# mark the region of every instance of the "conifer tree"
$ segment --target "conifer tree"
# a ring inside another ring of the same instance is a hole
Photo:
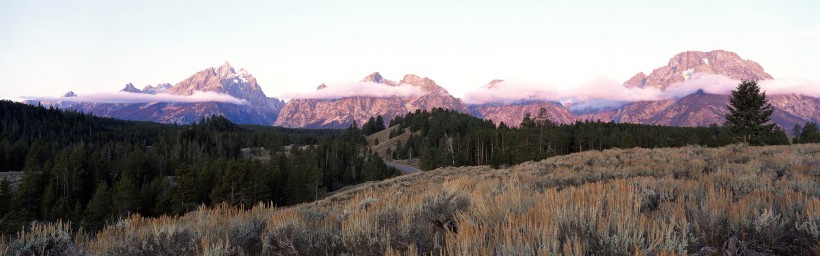
[[[500,167],[503,161],[503,157],[501,151],[498,147],[493,147],[491,155],[491,159],[490,166],[495,169],[501,168]]]
[[[85,219],[86,227],[93,230],[102,227],[106,220],[110,215],[112,200],[108,185],[104,182],[100,182],[86,208],[86,214]]]
[[[256,162],[252,162],[250,167],[244,167],[251,169],[249,174],[251,179],[245,187],[243,192],[251,198],[247,206],[250,206],[255,203],[260,201],[269,202],[271,199],[271,189],[270,185],[272,177],[272,173],[266,168]]]
[[[793,126],[792,133],[793,138],[792,140],[792,144],[796,144],[800,143],[800,137],[803,129],[801,125],[800,124],[796,124]]]
[[[375,121],[376,126],[375,128],[376,132],[378,132],[386,129],[384,121],[382,116],[380,115],[378,115]]]
[[[232,161],[228,163],[228,167],[210,193],[210,197],[213,203],[225,202],[231,205],[243,205],[247,206],[253,203],[249,202],[251,198],[246,193],[249,185],[250,173],[251,171],[246,168],[241,168],[238,162]]]
[[[20,211],[21,215],[20,217],[24,219],[33,219],[39,211],[42,198],[44,187],[43,177],[41,177],[41,173],[30,168],[26,168],[24,171],[23,178],[15,197],[15,202]]]
[[[11,202],[12,197],[10,187],[10,183],[7,179],[3,178],[5,179],[0,180],[0,219],[4,215],[10,210]]]
[[[374,154],[370,156],[371,160],[366,162],[363,171],[362,170],[363,181],[368,181],[377,180],[381,177],[381,173],[380,166],[377,165],[377,162],[372,159]],[[384,166],[382,162],[382,167]]]
[[[799,138],[800,143],[820,143],[820,132],[816,123],[812,122],[809,122],[804,125],[800,133],[800,140]]]
[[[756,81],[752,81],[744,80],[737,86],[736,90],[732,90],[731,94],[730,103],[728,106],[729,113],[725,116],[727,121],[726,124],[730,129],[737,140],[741,142],[753,144],[762,144],[766,136],[769,136],[774,130],[775,124],[769,122],[774,109],[767,101],[765,92],[761,92],[759,86]]]
[[[176,185],[172,188],[171,200],[171,209],[176,213],[183,213],[195,209],[197,202],[197,187],[195,178],[189,168],[184,163],[177,168],[174,179]]]
[[[319,191],[319,187],[321,184],[321,171],[315,163],[311,161],[307,153],[305,153],[299,156],[298,165],[295,165],[288,177],[286,188],[286,193],[291,204],[299,203],[312,200],[318,197]]]
[[[10,171],[9,168],[10,168],[9,163],[9,155],[11,146],[9,142],[6,138],[2,138],[0,142],[0,171]],[[392,137],[392,131],[391,133],[391,139]]]
[[[123,175],[121,179],[115,185],[112,197],[115,213],[117,213],[119,217],[125,217],[131,213],[137,212],[140,204],[139,191],[137,187],[128,175]]]

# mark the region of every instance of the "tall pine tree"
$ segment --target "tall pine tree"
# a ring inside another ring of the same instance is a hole
[[[0,182],[0,219],[4,215],[11,209],[12,197],[10,186],[10,182],[7,179],[3,178]]]
[[[809,122],[804,125],[799,135],[799,142],[802,143],[820,143],[820,131],[818,128],[817,124],[813,122]]]
[[[100,182],[97,187],[91,199],[88,203],[86,208],[85,225],[87,229],[95,230],[102,227],[111,212],[111,206],[112,202],[111,193],[106,182]]]
[[[126,217],[132,213],[138,212],[140,204],[139,192],[138,188],[134,183],[127,175],[123,175],[121,179],[116,184],[114,187],[112,197],[113,201],[114,211],[119,217]]]
[[[172,188],[171,203],[171,209],[176,213],[180,214],[195,209],[198,202],[197,201],[197,189],[196,178],[186,164],[182,164],[177,169],[174,178],[176,185]]]
[[[730,104],[728,106],[729,113],[725,116],[727,121],[726,123],[735,137],[737,141],[752,144],[763,144],[765,137],[771,135],[775,129],[775,124],[769,122],[774,109],[767,101],[765,92],[761,92],[759,86],[756,81],[743,80],[736,89],[731,92]]]

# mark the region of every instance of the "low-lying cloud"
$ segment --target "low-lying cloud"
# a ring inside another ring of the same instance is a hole
[[[464,98],[465,102],[469,104],[502,103],[508,104],[525,101],[540,100],[570,103],[572,110],[596,109],[614,107],[618,107],[629,102],[678,99],[701,90],[706,93],[713,94],[727,95],[736,88],[740,81],[720,75],[706,74],[695,74],[692,79],[673,85],[664,91],[654,88],[625,88],[622,83],[613,79],[601,78],[573,87],[562,87],[536,82],[503,81],[491,89],[483,88],[467,93]],[[816,97],[820,97],[820,83],[805,80],[785,79],[759,81],[761,88],[769,95],[798,94]]]
[[[27,100],[33,100],[51,102],[63,101],[68,102],[108,103],[152,103],[156,102],[179,103],[219,102],[224,103],[228,103],[240,105],[246,104],[245,100],[239,99],[229,95],[213,92],[194,91],[191,95],[180,95],[160,93],[161,94],[148,94],[124,92],[98,93],[83,95],[79,95],[75,97],[23,97]]]
[[[329,85],[325,88],[307,93],[300,93],[296,92],[283,94],[281,98],[290,99],[337,99],[349,97],[376,97],[383,98],[395,96],[404,97],[411,97],[425,94],[421,88],[407,84],[402,84],[397,86],[393,86],[380,83],[364,82],[358,82],[354,83],[350,83]]]

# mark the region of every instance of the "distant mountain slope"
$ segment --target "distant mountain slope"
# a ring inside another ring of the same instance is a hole
[[[174,95],[189,96],[198,91],[203,92],[212,92],[231,96],[237,99],[243,100],[246,104],[238,104],[208,101],[188,103],[184,102],[113,103],[76,102],[66,98],[78,96],[72,92],[67,93],[61,100],[51,101],[30,100],[26,103],[49,105],[66,109],[73,109],[102,116],[131,120],[151,121],[165,123],[190,123],[198,121],[202,118],[213,115],[221,115],[234,122],[248,124],[273,125],[284,102],[275,98],[268,98],[261,89],[252,75],[242,68],[238,72],[226,61],[222,66],[205,69],[180,82],[173,86],[169,84],[159,84],[155,86],[146,85],[142,91],[129,82],[120,92],[155,95],[160,93]]]
[[[430,110],[434,108],[443,108],[452,109],[465,113],[469,112],[466,106],[460,99],[451,96],[448,91],[437,84],[431,79],[411,74],[406,75],[398,82],[386,79],[379,73],[375,72],[363,78],[360,82],[382,84],[388,86],[410,85],[421,89],[422,94],[411,96],[400,96],[380,97],[364,96],[346,97],[335,99],[292,99],[285,104],[275,125],[286,127],[326,128],[342,128],[351,125],[354,121],[358,124],[364,124],[368,118],[379,115],[384,117],[385,122],[392,120],[395,116],[418,110]],[[328,87],[324,84],[317,87],[318,91]]]
[[[712,124],[722,124],[725,120],[724,116],[727,112],[728,95],[718,95],[705,93],[701,90],[676,100],[669,100],[627,103],[616,110],[608,110],[595,113],[585,113],[581,118],[594,116],[604,120],[612,120],[623,122],[680,126],[706,126]],[[640,73],[623,84],[627,87],[649,87],[656,88],[662,91],[670,89],[676,84],[688,80],[696,74],[703,74],[720,75],[739,80],[764,80],[773,78],[759,64],[751,60],[745,60],[735,53],[721,50],[707,52],[692,51],[680,53],[671,58],[668,65],[655,69],[648,77]],[[799,95],[767,95],[770,103],[776,108],[771,120],[787,130],[797,123],[816,121],[820,116],[817,109],[820,108],[820,99],[812,97]]]
[[[469,106],[473,115],[504,122],[509,125],[518,125],[526,112],[536,116],[542,106],[546,108],[548,116],[551,120],[564,123],[579,120],[596,120],[632,123],[680,126],[707,126],[711,124],[723,124],[729,96],[704,93],[700,90],[694,93],[675,99],[631,102],[615,107],[570,112],[566,107],[559,104],[548,104],[538,101],[511,104],[495,103]],[[718,75],[739,80],[761,80],[772,79],[771,75],[765,72],[759,64],[751,60],[745,60],[735,53],[721,50],[709,51],[711,52],[690,51],[679,53],[672,57],[666,66],[657,68],[648,76],[643,73],[639,73],[624,83],[625,88],[653,88],[663,91],[671,90],[677,85],[693,78],[695,74],[706,75]],[[814,122],[820,121],[820,99],[803,95],[790,94],[788,95],[767,95],[770,103],[776,108],[771,120],[787,130],[797,123]],[[497,88],[499,80],[495,80],[481,89]]]
[[[496,103],[473,105],[469,105],[470,114],[481,118],[493,120],[497,124],[503,122],[509,126],[517,126],[526,114],[531,114],[532,118],[540,114],[540,109],[544,108],[551,121],[559,123],[573,123],[576,119],[575,115],[559,103],[546,101],[529,101],[515,104],[504,104]]]
[[[468,106],[430,78],[409,74],[397,81],[388,79],[377,72],[367,75],[357,84],[360,91],[350,91],[341,96],[326,92],[344,88],[319,84],[316,95],[294,98],[287,102],[266,96],[254,77],[244,69],[236,70],[227,62],[220,66],[202,70],[174,85],[168,83],[144,86],[142,90],[129,83],[120,92],[127,96],[157,96],[168,95],[196,97],[199,91],[230,96],[243,103],[205,100],[190,102],[163,101],[136,103],[103,103],[91,101],[79,102],[74,97],[85,97],[72,92],[53,100],[30,100],[26,103],[48,105],[122,119],[152,121],[166,123],[190,123],[211,115],[221,115],[237,123],[272,125],[293,128],[345,128],[354,123],[362,124],[371,117],[381,115],[387,123],[396,116],[419,110],[438,108],[450,109],[516,127],[527,113],[536,116],[544,107],[548,119],[558,123],[570,123],[581,120],[597,120],[630,123],[687,126],[704,126],[723,123],[727,96],[707,93],[714,82],[698,82],[700,78],[713,77],[740,80],[768,80],[773,78],[755,61],[744,59],[735,53],[721,50],[707,52],[688,51],[675,54],[666,65],[654,69],[649,75],[638,73],[618,87],[625,90],[642,91],[646,90],[668,94],[657,99],[631,102],[617,101],[609,107],[580,107],[583,101],[568,103],[560,99],[543,99],[545,95],[530,95],[525,91],[518,92],[497,78],[476,91],[493,99],[500,93],[519,99],[494,102],[490,100]],[[820,122],[820,98],[797,94],[768,95],[770,102],[776,109],[772,120],[788,131],[795,123]],[[392,93],[409,87],[420,92],[411,94]],[[700,91],[691,93],[693,83],[699,83]],[[541,88],[528,88],[537,91]]]
[[[667,65],[656,69],[648,76],[641,72],[637,74],[625,82],[623,86],[630,87],[637,87],[641,88],[648,87],[656,88],[664,90],[675,84],[688,80],[696,73],[700,73],[720,75],[739,80],[761,80],[772,79],[772,76],[765,72],[759,64],[751,60],[744,60],[737,53],[721,50],[709,51],[711,52],[691,51],[683,52],[675,55],[669,61]]]

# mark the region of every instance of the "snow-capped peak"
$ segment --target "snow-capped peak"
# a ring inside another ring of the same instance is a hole
[[[682,76],[683,76],[685,80],[689,80],[691,79],[694,72],[694,69],[689,69],[682,72]]]
[[[243,68],[237,72],[233,72],[233,69],[232,72],[228,77],[231,78],[233,78],[233,83],[247,83],[247,76],[249,76],[250,75],[248,71]]]

